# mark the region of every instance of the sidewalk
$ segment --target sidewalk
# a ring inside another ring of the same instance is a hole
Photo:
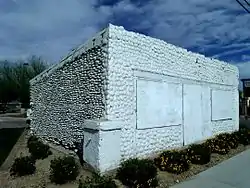
[[[243,152],[228,160],[223,162],[218,165],[207,170],[195,176],[189,180],[173,186],[170,188],[249,188],[250,186],[250,150],[247,150]]]

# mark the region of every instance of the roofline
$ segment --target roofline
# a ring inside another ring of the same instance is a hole
[[[193,55],[196,55],[196,61],[199,61],[199,58],[203,58],[208,60],[209,59],[213,61],[214,62],[213,66],[212,64],[208,64],[205,66],[216,67],[217,69],[217,64],[219,64],[230,67],[231,71],[236,73],[239,74],[239,68],[237,66],[225,61],[217,59],[217,58],[205,56],[205,55],[200,53],[191,51],[183,47],[175,45],[159,38],[157,38],[144,34],[129,30],[127,30],[122,26],[116,26],[111,24],[112,27],[116,27],[116,29],[120,28],[118,29],[124,30],[128,32],[133,32],[131,33],[139,34],[139,36],[142,36],[148,38],[154,39],[158,41],[160,41],[164,43],[164,45],[167,45],[173,47],[181,52],[189,53]]]
[[[30,80],[30,84],[33,84],[40,80],[45,76],[47,76],[54,72],[56,70],[61,67],[66,63],[72,60],[76,57],[87,51],[88,49],[92,48],[98,44],[93,45],[93,41],[99,37],[100,35],[103,36],[103,34],[107,32],[109,33],[109,29],[113,27],[115,27],[124,30],[128,32],[131,32],[139,34],[139,35],[151,38],[164,42],[165,45],[169,45],[172,46],[181,51],[185,51],[186,53],[190,53],[197,56],[197,60],[199,60],[199,58],[203,58],[213,60],[215,64],[219,63],[219,64],[227,66],[229,66],[232,71],[237,73],[239,77],[239,68],[236,66],[227,62],[223,61],[217,59],[212,57],[208,57],[203,54],[202,54],[195,52],[190,51],[182,47],[174,45],[163,40],[157,38],[151,37],[147,35],[124,29],[124,27],[120,26],[116,26],[108,23],[108,27],[95,34],[92,38],[88,39],[85,43],[79,46],[79,47],[72,51],[58,63],[53,65],[32,79]],[[249,79],[243,79],[240,81],[245,81]],[[208,66],[216,66],[214,65],[208,64],[210,65]]]
[[[61,67],[66,63],[72,60],[83,53],[92,48],[99,45],[100,41],[96,41],[96,37],[97,39],[101,34],[102,38],[104,33],[108,32],[108,27],[104,29],[95,34],[94,36],[87,40],[84,44],[80,45],[76,48],[70,52],[69,51],[68,55],[63,58],[62,59],[60,62],[51,66],[36,76],[29,81],[31,85],[34,84],[40,80],[44,77],[49,75],[53,73],[56,70]]]

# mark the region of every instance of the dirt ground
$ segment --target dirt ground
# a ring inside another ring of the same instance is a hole
[[[14,178],[9,176],[9,169],[13,162],[16,157],[29,155],[28,150],[26,147],[27,137],[28,139],[27,129],[19,139],[17,143],[14,147],[9,156],[5,162],[0,169],[0,187],[3,188],[77,188],[79,179],[81,179],[91,175],[92,174],[89,170],[81,168],[81,172],[76,181],[62,185],[55,185],[49,181],[49,170],[50,162],[54,157],[66,155],[58,150],[51,148],[53,154],[46,159],[37,161],[36,164],[37,169],[35,174],[29,176],[21,177]],[[197,174],[230,158],[247,149],[250,149],[250,146],[244,146],[240,145],[237,149],[232,150],[226,155],[212,154],[211,160],[209,164],[203,165],[192,165],[190,170],[179,175],[176,175],[166,172],[159,171],[158,174],[159,184],[159,188],[166,188],[183,181]]]
[[[79,179],[84,178],[91,175],[91,172],[83,169],[81,169],[81,172],[76,181],[62,185],[57,185],[50,183],[49,178],[49,171],[50,161],[55,157],[61,156],[65,155],[65,154],[56,150],[52,148],[51,148],[53,155],[50,156],[46,159],[42,160],[38,160],[36,163],[36,167],[37,169],[35,174],[29,176],[19,177],[14,178],[9,175],[9,169],[13,162],[16,157],[29,155],[28,149],[26,148],[27,134],[27,130],[25,135],[24,133],[13,149],[13,150],[7,159],[9,161],[3,165],[5,165],[5,169],[1,171],[0,172],[0,187],[3,188],[58,188],[77,188]]]

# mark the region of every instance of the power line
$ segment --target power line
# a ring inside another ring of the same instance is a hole
[[[247,5],[250,6],[250,3],[246,0],[244,0]]]
[[[235,0],[237,1],[239,5],[241,5],[242,8],[250,14],[250,12],[239,0]],[[247,4],[249,3],[245,0],[243,1],[247,2]]]

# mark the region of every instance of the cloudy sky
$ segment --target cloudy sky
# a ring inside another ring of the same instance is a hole
[[[52,63],[58,62],[64,56],[73,48],[83,43],[87,39],[103,28],[109,23],[123,26],[128,30],[139,32],[150,36],[162,39],[168,42],[195,52],[201,53],[207,56],[217,58],[237,65],[240,70],[241,77],[250,77],[250,15],[234,0],[124,0],[0,0],[0,59],[22,59],[32,55],[40,56]],[[244,0],[239,0],[244,4]]]

